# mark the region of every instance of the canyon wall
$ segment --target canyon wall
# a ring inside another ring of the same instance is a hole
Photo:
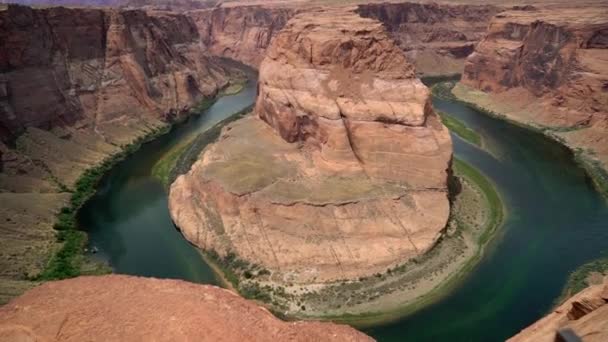
[[[138,138],[156,132],[169,121],[183,117],[193,103],[213,96],[229,82],[229,71],[212,58],[205,55],[194,21],[183,15],[158,12],[54,8],[36,9],[20,6],[10,6],[0,12],[0,137],[0,270],[1,301],[32,284],[28,279],[36,278],[44,268],[52,254],[60,247],[52,227],[60,208],[66,205],[76,182],[86,169],[98,164]]]
[[[461,83],[454,89],[454,93],[463,99],[504,115],[512,120],[536,127],[564,142],[587,160],[585,165],[601,174],[608,165],[608,39],[608,7],[604,6],[590,7],[546,9],[525,8],[521,10],[503,12],[493,19],[485,37],[467,61]],[[608,174],[604,173],[603,177],[608,190]]]
[[[382,3],[359,5],[357,11],[361,16],[381,21],[392,37],[415,65],[418,73],[427,76],[457,74],[462,72],[465,59],[473,50],[476,43],[481,39],[492,16],[502,9],[498,6],[484,5],[422,4],[404,2],[406,3]],[[235,59],[255,67],[259,67],[270,41],[292,16],[299,12],[310,11],[304,6],[244,6],[235,5],[230,7],[220,7],[208,10],[192,11],[187,13],[197,24],[202,40],[211,52],[217,55]]]
[[[295,14],[296,10],[288,7],[239,6],[235,7],[221,7],[209,10],[191,11],[186,14],[193,19],[198,27],[201,40],[210,52],[217,55],[234,59],[257,68],[264,57],[266,49],[269,45],[271,40],[285,24],[289,18]]]
[[[433,247],[443,233],[449,214],[448,188],[452,150],[449,133],[432,109],[429,90],[416,78],[413,66],[388,36],[379,22],[358,16],[352,9],[323,9],[295,15],[272,42],[260,67],[259,91],[254,114],[225,127],[219,140],[205,149],[187,174],[181,176],[172,184],[169,199],[170,212],[176,224],[189,241],[226,263],[253,268],[241,274],[240,289],[273,286],[277,295],[289,284],[315,290],[315,286],[345,281],[353,281],[378,274],[423,254]],[[307,310],[294,302],[290,309],[297,311]]]
[[[495,5],[467,5],[406,3],[378,3],[359,5],[357,12],[364,17],[373,18],[382,22],[390,34],[396,41],[399,47],[404,50],[409,60],[413,61],[419,74],[430,76],[457,74],[462,73],[465,59],[472,53],[476,44],[480,41],[484,34],[491,18],[503,8]]]
[[[507,342],[552,342],[557,341],[556,336],[559,330],[562,334],[570,328],[582,341],[589,342],[602,342],[608,340],[608,277],[605,277],[595,284],[583,290],[554,309],[547,315],[508,340]]]
[[[15,299],[9,304],[0,308],[0,341],[227,341],[372,341],[374,340],[350,327],[331,323],[309,322],[284,322],[275,317],[267,310],[227,290],[212,286],[195,284],[177,280],[168,280],[113,275],[98,277],[83,277],[44,284]]]

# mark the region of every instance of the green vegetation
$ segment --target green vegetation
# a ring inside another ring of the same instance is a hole
[[[175,166],[180,157],[194,141],[195,137],[191,137],[173,147],[162,156],[155,164],[152,169],[151,174],[155,177],[160,180],[162,184],[167,188],[170,184],[170,178],[171,172]]]
[[[487,201],[489,212],[488,220],[486,228],[479,238],[479,244],[482,246],[486,244],[490,239],[495,231],[500,226],[504,219],[504,209],[502,201],[494,186],[485,175],[467,163],[455,157],[454,159],[453,165],[457,175],[466,178],[475,184],[483,193]]]
[[[76,219],[77,212],[89,198],[95,194],[96,188],[103,175],[110,170],[112,166],[137,150],[144,143],[168,131],[169,127],[166,126],[150,130],[146,135],[137,139],[129,145],[123,147],[122,151],[105,159],[102,163],[85,171],[80,177],[73,188],[69,205],[63,208],[57,216],[57,221],[53,227],[57,232],[57,240],[62,243],[60,249],[53,255],[43,271],[34,280],[51,280],[75,277],[82,274],[85,268],[87,273],[96,272],[107,273],[108,269],[100,266],[94,267],[86,264],[83,252],[86,241],[86,234],[78,229]],[[61,188],[68,189],[63,183]]]
[[[558,299],[556,304],[560,304],[569,297],[573,296],[592,284],[589,283],[589,276],[593,273],[605,274],[608,273],[608,257],[604,257],[582,265],[570,274],[561,295]]]
[[[608,198],[608,172],[603,168],[599,160],[591,159],[585,152],[581,150],[577,150],[574,154],[576,162],[583,166],[590,178],[593,182],[597,190],[606,198]]]
[[[466,141],[481,148],[482,144],[482,140],[480,135],[476,132],[467,127],[463,122],[443,112],[437,111],[438,115],[440,116],[443,123],[449,130],[453,132]]]
[[[167,184],[172,183],[179,175],[187,173],[205,147],[219,138],[223,127],[229,123],[239,119],[250,113],[253,108],[253,104],[229,117],[221,121],[209,129],[197,136],[192,143],[187,144],[186,148],[178,153],[174,153],[177,157],[171,168],[166,168],[169,173],[167,179]]]
[[[233,83],[231,84],[222,91],[221,94],[223,96],[230,95],[234,95],[240,92],[244,88],[246,80],[245,82]]]

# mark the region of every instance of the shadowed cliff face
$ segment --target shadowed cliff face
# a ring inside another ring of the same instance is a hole
[[[357,11],[361,16],[376,19],[383,23],[387,30],[399,46],[414,63],[418,73],[429,76],[436,75],[461,73],[465,59],[473,50],[476,43],[481,39],[492,16],[501,10],[499,6],[487,5],[462,5],[403,3],[360,4]]]
[[[0,40],[7,42],[0,47],[0,110],[1,140],[5,142],[19,136],[28,126],[47,130],[56,126],[72,126],[78,121],[81,126],[107,133],[105,126],[143,118],[159,119],[172,117],[197,100],[214,95],[219,87],[226,84],[225,73],[217,63],[205,56],[198,42],[199,37],[195,25],[186,16],[164,13],[148,13],[141,11],[124,11],[53,8],[37,10],[18,6],[11,6],[0,14]]]
[[[475,102],[518,121],[544,129],[584,155],[591,170],[608,167],[608,27],[608,6],[586,7],[549,9],[525,8],[525,10],[509,11],[498,14],[492,21],[486,35],[466,62],[462,83],[455,91],[468,101]],[[599,176],[608,185],[608,173],[598,170]]]
[[[254,114],[227,126],[219,140],[204,151],[188,173],[179,177],[171,187],[169,202],[172,217],[188,240],[207,251],[214,251],[223,257],[231,255],[272,271],[269,281],[279,284],[322,285],[345,279],[352,280],[384,271],[428,251],[440,237],[446,224],[449,212],[447,185],[452,149],[450,136],[430,106],[428,89],[416,78],[414,68],[376,20],[362,18],[349,9],[324,9],[296,14],[273,40],[260,67],[259,91]]]
[[[265,51],[274,35],[283,27],[289,18],[295,14],[296,10],[292,8],[249,6],[242,7],[225,7],[208,10],[187,12],[186,14],[194,20],[199,30],[201,40],[211,53],[221,56],[235,59],[252,66],[258,67],[264,57]]]

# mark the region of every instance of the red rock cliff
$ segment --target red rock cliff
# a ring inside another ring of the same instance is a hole
[[[603,177],[608,192],[608,174],[601,170],[608,168],[608,38],[608,6],[574,8],[554,8],[518,10],[500,13],[492,21],[485,37],[467,60],[461,84],[453,91],[464,99],[505,115],[511,119],[541,128],[574,149],[584,158],[586,167],[594,174],[605,174],[597,177],[600,182]]]
[[[89,128],[106,132],[105,128],[125,124],[121,122],[145,118],[159,119],[180,111],[197,100],[214,95],[226,81],[225,72],[211,59],[206,57],[198,42],[199,36],[193,22],[183,15],[152,12],[54,8],[34,10],[28,7],[10,6],[7,10],[0,12],[0,39],[3,43],[0,49],[0,137],[2,141],[16,138],[28,127],[47,129],[57,126],[71,126],[78,122]]]
[[[240,7],[223,7],[207,10],[186,12],[193,19],[198,27],[202,42],[210,52],[220,56],[232,58],[257,68],[264,57],[265,51],[274,35],[282,28],[290,17],[297,11],[293,8],[281,7],[244,6]]]

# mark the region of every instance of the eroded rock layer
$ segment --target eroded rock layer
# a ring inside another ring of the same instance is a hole
[[[492,20],[487,34],[467,61],[461,84],[454,91],[459,97],[505,115],[511,119],[543,129],[595,162],[608,166],[608,39],[608,6],[581,6],[576,8],[542,9],[529,8],[501,13]]]
[[[194,284],[176,280],[165,280],[112,275],[100,277],[83,277],[44,284],[15,299],[9,304],[0,308],[0,341],[197,341],[374,341],[370,338],[348,326],[315,322],[284,322],[276,318],[269,311],[226,290],[212,286]]]
[[[571,329],[582,341],[589,342],[602,342],[608,340],[608,276],[598,283],[600,284],[592,285],[563,303],[546,316],[525,329],[513,337],[508,340],[508,342],[550,342],[557,341],[556,336],[559,332],[565,333],[565,331]]]
[[[188,174],[179,177],[172,186],[169,200],[171,215],[188,240],[205,250],[217,252],[221,256],[232,255],[271,270],[273,281],[305,284],[330,282],[372,275],[424,253],[435,244],[446,224],[449,212],[447,187],[452,151],[450,136],[430,106],[428,89],[415,77],[414,68],[377,21],[360,17],[350,9],[326,9],[296,15],[274,39],[260,68],[259,90],[255,114],[228,126],[218,141],[203,152]]]
[[[431,76],[462,73],[465,59],[473,52],[475,45],[483,37],[490,19],[503,8],[493,5],[460,5],[431,3],[427,4],[403,2],[405,3],[377,3],[360,5],[357,12],[364,17],[373,18],[382,22],[390,34],[396,41],[399,47],[405,51],[408,59],[412,61],[416,67],[417,72],[426,76]]]

